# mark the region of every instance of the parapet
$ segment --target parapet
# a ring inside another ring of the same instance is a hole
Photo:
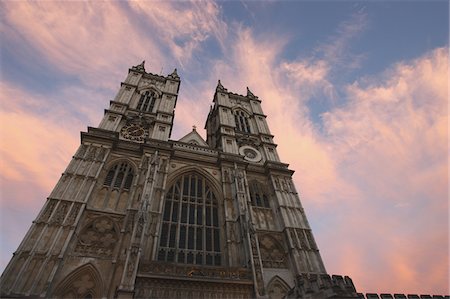
[[[320,274],[302,273],[296,277],[295,287],[288,292],[288,294],[283,298],[288,299],[327,299],[331,298],[336,299],[412,299],[450,299],[450,295],[438,295],[396,294],[380,293],[382,294],[370,293],[363,294],[357,292],[355,287],[350,277],[337,275]]]
[[[406,294],[394,294],[380,293],[382,294],[368,293],[366,294],[358,293],[360,299],[450,299],[450,296],[446,295],[447,296],[439,295],[424,295],[410,294],[404,295]]]

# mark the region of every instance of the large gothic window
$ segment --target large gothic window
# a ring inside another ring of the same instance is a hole
[[[217,199],[206,179],[195,173],[190,173],[181,176],[169,189],[166,195],[163,214],[163,221],[159,243],[158,260],[161,261],[203,265],[221,265],[220,233],[219,228],[218,206]]]
[[[156,95],[155,93],[150,91],[146,91],[145,93],[141,94],[141,96],[137,106],[137,109],[144,112],[152,112],[155,104],[156,99]]]
[[[237,111],[234,112],[235,122],[236,126],[236,130],[247,133],[251,133],[250,126],[248,120],[248,116],[242,111],[237,110]]]
[[[259,182],[255,181],[251,181],[249,185],[250,197],[251,197],[252,205],[255,206],[267,208],[270,208],[270,206],[267,194],[266,195],[265,188]]]

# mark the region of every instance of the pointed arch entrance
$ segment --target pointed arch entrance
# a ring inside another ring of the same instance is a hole
[[[54,292],[54,296],[57,298],[80,298],[84,299],[93,298],[98,298],[103,297],[103,293],[104,289],[103,282],[99,273],[95,267],[91,263],[84,265],[73,271],[57,286]]]

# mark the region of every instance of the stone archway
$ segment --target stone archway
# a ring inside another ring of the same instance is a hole
[[[55,288],[54,295],[57,298],[99,298],[103,297],[103,281],[98,271],[91,263],[84,265],[73,271]]]
[[[274,276],[270,281],[267,286],[267,292],[269,296],[270,299],[280,299],[284,298],[284,297],[290,289],[289,285],[282,279],[278,276]]]

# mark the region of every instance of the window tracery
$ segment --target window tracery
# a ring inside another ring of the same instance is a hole
[[[133,171],[130,165],[125,162],[121,163],[122,164],[117,164],[110,169],[107,174],[104,181],[103,185],[106,186],[118,189],[123,189],[128,190],[131,188],[133,177]]]
[[[146,91],[145,93],[141,94],[141,96],[137,106],[137,109],[144,112],[152,112],[155,104],[156,98],[157,97],[155,93],[151,91]]]
[[[163,222],[160,235],[158,257],[156,258],[160,261],[202,265],[221,265],[221,253],[218,208],[217,198],[205,178],[195,173],[183,174],[172,186],[171,186],[166,195],[163,213]]]
[[[263,188],[262,184],[255,180],[250,182],[249,187],[250,195],[253,207],[254,206],[256,206],[266,208],[270,208],[269,198],[266,193],[264,188]]]
[[[251,131],[249,123],[247,114],[245,112],[238,110],[237,109],[234,113],[236,128],[237,131],[239,131],[247,133],[251,133]]]
[[[122,162],[114,165],[108,171],[98,194],[92,200],[92,205],[99,208],[105,208],[120,211],[124,211],[128,202],[131,188],[133,183],[134,173],[132,166],[126,162]]]

